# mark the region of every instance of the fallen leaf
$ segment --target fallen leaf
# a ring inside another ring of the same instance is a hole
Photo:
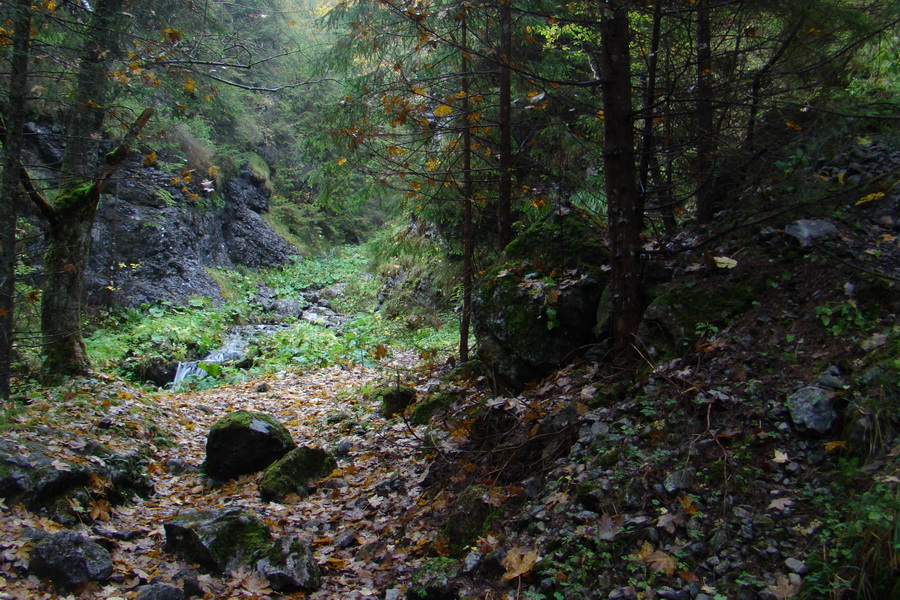
[[[731,269],[737,267],[737,261],[733,259],[726,257],[718,257],[713,257],[716,267],[720,268]]]
[[[663,527],[668,533],[674,533],[677,526],[683,524],[686,518],[681,514],[673,514],[667,513],[660,516],[657,522],[657,527]]]
[[[789,498],[777,498],[779,499],[772,500],[768,506],[766,510],[777,510],[781,511],[785,509],[793,504],[793,500]]]
[[[826,452],[832,452],[838,449],[847,449],[847,441],[831,441],[824,444]]]
[[[795,597],[799,592],[801,584],[801,580],[791,581],[786,575],[780,575],[777,580],[777,584],[768,586],[769,591],[779,600],[784,600]]]
[[[607,513],[603,513],[600,518],[597,530],[597,538],[604,541],[612,541],[617,537],[620,532],[619,524]]]
[[[676,563],[673,557],[666,553],[660,550],[654,550],[652,545],[648,541],[644,541],[641,551],[638,552],[638,557],[655,572],[664,572],[667,576],[671,576],[675,573]]]
[[[528,574],[533,568],[539,559],[538,551],[519,547],[513,547],[507,554],[501,564],[506,570],[500,581],[507,581]]]
[[[779,464],[783,464],[789,461],[789,457],[785,452],[775,449],[774,454],[773,462],[775,462]]]

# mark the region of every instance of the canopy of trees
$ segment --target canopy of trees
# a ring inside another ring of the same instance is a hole
[[[215,181],[256,153],[278,172],[284,212],[315,202],[326,209],[383,200],[398,212],[437,226],[452,255],[461,258],[462,337],[459,354],[467,356],[472,279],[520,230],[561,203],[574,206],[608,229],[612,260],[614,340],[624,349],[641,318],[641,233],[650,230],[676,234],[684,222],[721,226],[745,199],[736,189],[764,188],[763,156],[815,128],[820,116],[847,112],[847,118],[896,116],[896,4],[885,0],[739,1],[592,2],[404,0],[346,0],[333,7],[280,0],[256,0],[242,4],[170,2],[121,6],[114,0],[94,3],[7,3],[0,9],[4,114],[2,212],[2,378],[7,380],[15,336],[15,242],[21,196],[30,198],[53,227],[43,280],[43,340],[48,372],[78,372],[88,367],[79,339],[79,282],[98,190],[94,187],[86,213],[64,218],[72,199],[112,174],[101,153],[131,145],[130,134],[144,133],[148,164],[170,152],[186,156],[183,175]],[[59,165],[21,164],[22,123],[29,118],[63,125],[67,150]],[[138,116],[152,108],[156,118],[145,126]]]

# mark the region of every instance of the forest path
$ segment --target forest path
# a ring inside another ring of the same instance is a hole
[[[161,394],[158,401],[169,420],[165,428],[172,436],[172,454],[151,465],[157,495],[137,506],[126,506],[116,511],[116,528],[147,531],[155,543],[143,550],[139,542],[114,554],[124,569],[145,559],[156,565],[163,582],[185,566],[179,558],[158,551],[164,540],[163,523],[186,509],[202,509],[236,505],[257,511],[271,527],[275,536],[298,533],[311,540],[317,561],[323,568],[323,586],[318,592],[289,596],[316,598],[372,598],[414,567],[415,549],[423,549],[434,537],[433,533],[415,528],[423,507],[417,501],[421,491],[416,487],[427,466],[419,459],[419,442],[403,421],[388,422],[378,412],[379,406],[365,400],[359,388],[382,381],[398,368],[409,368],[412,358],[400,357],[397,361],[377,368],[335,366],[299,374],[284,373],[269,379],[261,387],[259,382],[196,392]],[[342,445],[337,470],[307,497],[290,496],[283,504],[260,502],[256,483],[260,474],[251,474],[213,488],[200,473],[172,474],[172,458],[197,466],[204,460],[207,433],[218,419],[233,410],[256,411],[274,416],[288,429],[297,444],[332,450]],[[264,580],[245,570],[221,579],[203,579],[215,597],[265,597],[270,593]]]
[[[116,600],[135,597],[140,586],[153,582],[182,587],[188,562],[164,550],[166,522],[185,511],[237,506],[258,512],[269,525],[274,536],[297,534],[310,541],[322,572],[322,587],[314,592],[298,592],[282,596],[270,590],[267,580],[246,568],[220,577],[203,573],[198,579],[206,598],[277,598],[344,599],[380,597],[398,581],[401,589],[437,537],[425,515],[447,503],[441,495],[424,502],[418,484],[428,467],[413,431],[401,420],[386,421],[379,413],[379,404],[365,399],[362,388],[393,379],[399,368],[408,374],[415,361],[410,354],[372,368],[335,366],[299,373],[281,373],[261,381],[200,391],[147,394],[134,405],[155,403],[148,416],[168,438],[171,445],[155,445],[147,470],[155,490],[149,498],[115,507],[99,505],[86,508],[95,520],[92,525],[79,525],[75,529],[110,546],[115,569],[109,582],[89,585],[72,598]],[[260,501],[257,483],[261,473],[247,475],[218,485],[200,473],[208,431],[219,418],[236,409],[270,414],[284,424],[297,444],[337,451],[338,469],[319,483],[308,497],[290,496],[282,504]],[[0,576],[0,598],[59,598],[34,577],[6,581]],[[4,512],[4,529],[17,530],[30,526],[51,532],[63,530],[58,524],[14,506]],[[139,436],[116,439],[115,450],[121,452],[154,448]],[[75,418],[62,426],[83,431],[92,426]]]

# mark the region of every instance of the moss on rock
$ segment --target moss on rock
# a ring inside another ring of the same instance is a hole
[[[730,318],[746,311],[757,297],[757,292],[751,285],[739,282],[728,282],[711,289],[697,285],[685,285],[670,288],[652,302],[645,312],[643,324],[640,331],[644,339],[657,345],[668,346],[673,350],[680,350],[695,340],[697,336],[695,332],[697,324],[702,323],[721,325]]]
[[[490,523],[490,518],[494,512],[492,507],[485,501],[486,490],[479,486],[469,486],[455,499],[443,528],[443,533],[448,539],[451,551],[458,554],[466,547],[472,544],[485,533]]]
[[[386,418],[390,418],[403,412],[407,407],[413,403],[415,399],[416,391],[413,387],[404,385],[389,385],[380,387],[372,391],[370,397],[381,402],[380,413]]]
[[[453,591],[453,579],[458,575],[459,567],[456,560],[444,557],[427,559],[415,572],[411,579],[412,583],[407,591],[407,595],[410,600],[439,600],[457,598]]]
[[[207,474],[214,478],[225,479],[262,470],[284,455],[296,446],[287,429],[273,417],[260,413],[245,411],[236,411],[224,417],[214,424],[207,439],[204,467]]]
[[[324,449],[300,446],[294,449],[268,467],[263,474],[259,484],[262,500],[281,502],[288,494],[295,493],[301,496],[307,495],[308,486],[313,481],[329,475],[337,466],[336,459]]]
[[[183,555],[187,560],[199,563],[203,567],[217,573],[228,572],[240,566],[251,566],[268,552],[272,542],[271,532],[260,516],[254,512],[235,507],[234,508],[204,511],[188,511],[176,517],[165,525],[167,551]]]

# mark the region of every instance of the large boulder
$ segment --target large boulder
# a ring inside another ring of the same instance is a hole
[[[505,249],[506,262],[487,272],[478,285],[473,296],[475,333],[479,343],[479,357],[491,368],[495,381],[503,388],[516,391],[530,381],[540,378],[595,341],[594,330],[597,320],[597,310],[607,279],[603,266],[609,263],[604,237],[585,216],[571,212],[557,215],[525,232]]]
[[[216,479],[229,479],[243,474],[261,471],[286,454],[296,446],[288,431],[273,417],[264,414],[246,411],[236,411],[227,415],[214,424],[207,438],[204,468],[208,475]]]
[[[267,554],[272,542],[271,530],[259,515],[243,508],[233,507],[203,511],[188,510],[164,524],[166,539],[165,550],[182,556],[189,561],[198,563],[204,568],[216,573],[227,573],[241,566],[252,566]]]
[[[301,446],[295,448],[273,463],[266,469],[260,481],[259,486],[262,499],[266,501],[282,502],[287,495],[294,493],[303,496],[307,495],[310,483],[328,475],[338,466],[333,456],[323,449]]]
[[[31,551],[29,573],[37,578],[48,579],[59,589],[70,592],[82,584],[89,582],[102,582],[108,579],[114,570],[110,554],[107,550],[95,542],[72,531],[64,531],[47,537],[38,542]]]
[[[312,552],[309,542],[302,540],[297,535],[280,537],[274,542],[266,555],[256,563],[256,568],[259,573],[267,578],[274,590],[279,591],[305,590],[309,591],[317,589],[321,584],[321,572]]]
[[[750,308],[758,296],[757,283],[749,277],[743,280],[711,280],[700,282],[689,282],[670,287],[652,301],[645,311],[638,335],[647,347],[653,347],[663,352],[679,353],[696,340],[698,325],[716,327],[724,325],[730,318],[743,313]]]

